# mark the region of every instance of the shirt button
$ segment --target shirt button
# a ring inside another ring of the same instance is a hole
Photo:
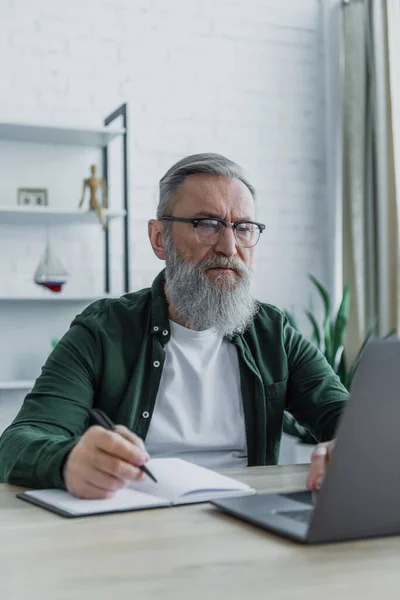
[[[142,417],[146,419],[149,417],[149,413],[148,411],[144,411],[142,414]]]
[[[165,330],[161,333],[165,336],[167,336],[169,332],[167,331],[169,330]]]
[[[154,326],[153,329],[154,333],[155,332],[159,331],[159,327],[158,326]]]
[[[158,368],[160,366],[160,362],[158,361],[154,361],[153,364],[154,367]]]

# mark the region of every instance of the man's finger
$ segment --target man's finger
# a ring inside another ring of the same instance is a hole
[[[122,425],[117,425],[116,428],[117,432],[126,439],[136,445],[150,458],[145,447],[145,445],[142,439],[126,427]]]
[[[98,451],[94,458],[93,465],[96,470],[112,476],[125,483],[141,479],[142,472],[139,468],[132,465],[132,464],[117,458],[103,451]]]
[[[120,459],[136,466],[140,466],[147,462],[148,458],[147,454],[133,442],[127,439],[119,433],[106,430],[98,426],[93,427],[97,430],[96,433],[95,444],[97,448]]]
[[[113,476],[97,470],[92,470],[87,476],[86,483],[96,488],[98,488],[110,493],[114,493],[125,486],[125,483],[121,480]]]
[[[84,481],[79,486],[76,490],[72,490],[72,493],[79,498],[86,499],[104,499],[111,498],[115,493],[115,491],[110,491],[99,487],[92,484],[88,482]]]
[[[309,474],[307,480],[307,488],[312,490],[321,487],[323,477],[324,477],[329,456],[329,450],[328,445],[318,445],[315,449],[312,455],[311,464]]]

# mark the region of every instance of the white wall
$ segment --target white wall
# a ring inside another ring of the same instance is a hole
[[[258,193],[258,218],[268,226],[257,249],[258,291],[260,298],[286,308],[307,306],[310,292],[307,276],[308,271],[330,282],[328,245],[331,237],[326,185],[324,72],[322,33],[318,0],[129,0],[68,1],[68,8],[62,0],[10,0],[0,3],[0,71],[1,75],[0,120],[45,122],[55,124],[101,125],[104,117],[121,103],[128,102],[130,144],[131,270],[133,290],[149,284],[162,265],[152,254],[147,238],[146,221],[155,215],[158,180],[170,165],[185,154],[207,151],[221,152],[244,166]],[[61,333],[80,306],[56,306],[46,322],[43,307],[31,306],[20,321],[20,308],[0,303],[1,334],[0,364],[7,364],[0,377],[35,376],[52,337]],[[38,183],[52,188],[53,203],[76,204],[92,156],[57,153],[58,166],[48,161],[49,149],[41,148],[30,176],[20,177],[22,186]],[[9,278],[22,294],[32,288],[29,274],[40,255],[40,234],[22,230],[18,235],[0,238],[0,287]],[[88,272],[99,270],[92,285],[98,287],[102,266],[91,259],[89,271],[80,260],[85,250],[85,234],[79,231],[57,235],[58,252],[68,258],[68,267],[78,288],[87,281]],[[0,147],[0,202],[13,203],[12,189],[19,179],[4,173],[6,149]],[[29,163],[26,147],[17,151],[21,161]],[[22,336],[27,336],[21,358],[17,358]],[[70,235],[74,240],[74,251],[70,252]],[[116,193],[110,201],[119,203]]]

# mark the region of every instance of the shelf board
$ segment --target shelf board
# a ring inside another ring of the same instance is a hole
[[[102,147],[106,145],[115,138],[124,134],[125,128],[105,127],[97,129],[92,129],[76,127],[67,127],[33,124],[0,122],[0,140],[35,143],[97,147]]]
[[[36,302],[40,303],[45,302],[53,302],[86,303],[90,303],[100,299],[115,298],[115,296],[104,294],[83,296],[69,296],[62,293],[51,295],[49,290],[48,295],[30,296],[0,296],[0,303],[15,302]]]
[[[99,224],[99,220],[97,214],[93,211],[75,209],[69,210],[45,207],[33,207],[0,206],[0,224],[15,225],[27,224],[30,225],[37,224],[62,225],[67,224],[94,223]],[[125,217],[127,211],[123,210],[106,210],[105,215],[108,220]]]
[[[28,380],[17,380],[13,381],[0,381],[0,391],[5,390],[29,390],[33,388],[34,383],[33,379],[32,381]]]

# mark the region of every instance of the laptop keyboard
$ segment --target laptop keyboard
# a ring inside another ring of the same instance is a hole
[[[295,510],[277,511],[275,514],[306,524],[309,524],[313,513],[313,509],[305,509],[301,510]]]

